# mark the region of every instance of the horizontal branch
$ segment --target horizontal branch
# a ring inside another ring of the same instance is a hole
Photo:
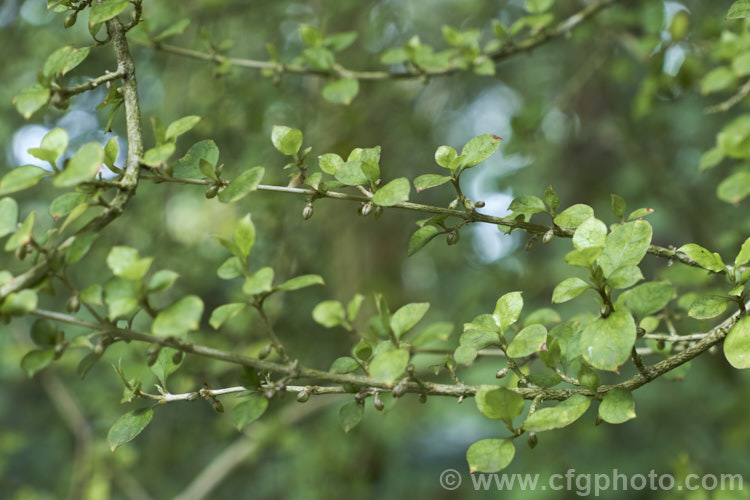
[[[257,370],[280,374],[290,379],[308,379],[322,382],[345,385],[353,385],[372,392],[391,391],[394,385],[363,375],[333,373],[300,366],[297,361],[284,364],[272,362],[202,346],[174,337],[162,337],[117,327],[113,325],[82,320],[73,316],[51,311],[37,309],[30,312],[35,316],[90,329],[102,333],[108,333],[124,340],[145,342],[171,348],[185,352],[250,368]],[[654,365],[645,367],[642,372],[619,384],[599,387],[596,392],[585,389],[562,389],[535,387],[509,388],[526,399],[533,399],[540,396],[546,400],[564,400],[576,394],[599,398],[614,388],[633,390],[647,383],[696,357],[724,339],[731,327],[736,323],[740,316],[739,311],[708,332],[704,338],[689,347]],[[400,384],[405,392],[429,395],[456,397],[460,399],[475,395],[479,387],[460,383],[452,384],[440,384],[422,380],[416,381],[404,381]],[[343,392],[343,388],[329,388],[330,393]]]
[[[523,230],[531,234],[543,235],[552,230],[555,236],[569,238],[573,237],[574,231],[554,225],[550,226],[518,221],[512,219],[479,213],[475,210],[471,211],[465,211],[409,202],[400,202],[388,208],[397,208],[429,214],[454,216],[470,222],[488,223]],[[335,191],[316,191],[312,189],[270,185],[260,185],[256,188],[260,191],[267,191],[340,200],[359,202],[364,203],[370,201],[369,196],[344,193]],[[685,254],[674,249],[653,245],[649,245],[648,253],[658,257],[680,262],[689,266],[702,267]],[[191,179],[159,176],[153,175],[142,175],[141,179],[157,182],[167,182],[211,186],[214,182],[206,179]]]
[[[107,72],[103,75],[89,80],[81,84],[71,87],[63,87],[55,88],[52,90],[56,93],[66,97],[77,95],[94,89],[109,82],[122,78],[125,74],[121,68],[113,72]]]
[[[323,70],[307,66],[268,60],[257,60],[224,56],[216,53],[204,52],[142,39],[131,39],[134,43],[170,54],[221,64],[256,70],[270,70],[278,74],[284,73],[341,78],[353,78],[361,80],[399,80],[451,75],[462,70],[455,67],[432,69],[417,68],[405,71],[370,71],[349,69],[337,64],[330,69]],[[550,29],[546,29],[517,43],[508,42],[501,49],[486,55],[497,64],[514,55],[531,51],[549,41],[567,34],[606,7],[614,4],[619,0],[598,0],[563,20]]]

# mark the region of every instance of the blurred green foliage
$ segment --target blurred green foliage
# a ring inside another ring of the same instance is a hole
[[[176,141],[179,155],[200,140],[213,139],[230,178],[254,165],[266,166],[264,183],[286,185],[285,158],[271,146],[271,127],[279,123],[301,129],[315,156],[332,151],[345,157],[353,148],[381,146],[384,180],[438,172],[432,157],[439,144],[459,148],[477,134],[493,133],[506,139],[497,155],[464,176],[468,196],[486,202],[485,212],[503,216],[515,195],[540,194],[552,183],[564,206],[585,202],[601,214],[609,213],[610,192],[623,196],[630,208],[653,207],[654,244],[696,243],[731,256],[750,232],[745,203],[735,206],[717,199],[716,188],[728,174],[723,166],[699,171],[702,153],[711,149],[721,128],[741,113],[741,104],[722,113],[704,114],[720,97],[700,95],[724,91],[727,98],[741,85],[736,74],[716,73],[716,62],[732,66],[749,36],[744,21],[725,21],[727,5],[689,0],[679,2],[626,2],[606,10],[568,35],[500,63],[493,77],[464,73],[421,81],[362,81],[349,106],[328,102],[320,95],[328,80],[285,73],[276,80],[251,70],[182,58],[134,44],[147,149],[156,143],[147,122],[154,116],[167,123],[189,114],[203,117],[195,127]],[[63,498],[68,492],[75,449],[86,449],[92,458],[88,498],[166,498],[176,495],[217,457],[245,438],[253,445],[208,498],[480,497],[465,484],[455,492],[443,491],[437,479],[445,468],[465,469],[465,450],[474,440],[498,435],[500,423],[479,416],[473,401],[432,398],[423,406],[410,394],[381,416],[368,402],[362,423],[346,435],[338,424],[338,409],[347,399],[337,396],[311,397],[309,415],[289,417],[308,407],[294,402],[294,395],[272,401],[264,418],[242,439],[228,413],[218,414],[205,401],[167,404],[139,438],[111,455],[105,440],[108,427],[126,410],[118,405],[123,386],[108,363],[121,364],[128,376],[141,376],[148,391],[158,380],[145,366],[146,349],[114,344],[82,383],[76,374],[77,356],[69,352],[38,378],[29,379],[18,366],[29,345],[30,319],[0,326],[0,491],[10,499]],[[177,284],[153,306],[160,308],[189,293],[202,297],[206,312],[237,299],[240,290],[215,277],[215,270],[229,255],[214,236],[231,237],[235,223],[250,211],[257,229],[253,267],[272,266],[281,279],[308,273],[321,274],[327,285],[273,297],[266,306],[288,350],[323,370],[351,346],[353,337],[342,329],[325,329],[312,321],[311,310],[322,299],[348,300],[357,292],[368,294],[367,313],[375,313],[371,294],[383,292],[393,310],[407,302],[431,302],[427,318],[459,325],[493,308],[500,294],[521,288],[530,310],[549,306],[554,286],[572,273],[563,260],[571,244],[559,238],[524,253],[524,234],[504,235],[491,226],[466,229],[455,247],[436,241],[407,259],[407,243],[421,214],[387,209],[380,219],[359,217],[356,205],[327,199],[316,202],[312,219],[303,220],[304,199],[260,191],[230,206],[206,199],[200,186],[142,183],[124,215],[101,234],[108,244],[94,245],[83,264],[71,269],[70,280],[84,285],[107,273],[108,246],[129,245],[154,258],[154,267],[178,272]],[[745,473],[750,480],[750,433],[744,416],[750,409],[750,380],[746,373],[731,369],[721,355],[707,355],[635,392],[637,418],[619,426],[595,425],[590,414],[564,431],[542,435],[533,451],[521,446],[507,472],[563,473],[571,467],[580,472]],[[206,40],[237,57],[267,59],[266,43],[274,43],[281,60],[290,60],[305,49],[299,25],[325,28],[326,33],[357,32],[357,41],[335,57],[346,67],[382,70],[381,52],[405,45],[416,33],[424,43],[443,47],[443,24],[491,35],[493,18],[508,26],[524,15],[523,2],[482,2],[475,0],[336,2],[146,1],[143,6],[149,32],[159,32],[184,15],[192,23],[168,43],[201,49]],[[73,98],[67,110],[44,109],[27,121],[9,105],[19,89],[35,83],[40,66],[62,42],[77,47],[92,45],[84,21],[65,31],[62,19],[37,0],[9,0],[0,7],[0,53],[2,57],[0,144],[5,167],[15,167],[32,161],[26,152],[53,126],[67,129],[73,150],[90,141],[106,142],[107,111],[93,111],[107,92],[105,88]],[[244,311],[227,322],[220,335],[206,327],[196,340],[227,351],[256,355],[266,341],[258,316]],[[187,356],[188,367],[169,380],[172,393],[236,384],[241,371],[211,360]],[[706,273],[647,257],[642,268],[648,279],[667,278],[685,290],[705,290]],[[46,206],[56,190],[44,184],[18,195],[23,217],[36,208],[41,228],[53,225]],[[111,46],[95,47],[70,80],[74,85],[114,67]],[[640,492],[644,497],[747,498],[747,490],[733,493]],[[463,381],[474,384],[492,380],[497,369],[490,361],[464,371]],[[412,201],[446,205],[448,185],[412,196]],[[74,404],[89,426],[84,434],[72,435],[69,404]],[[584,2],[565,0],[553,7],[557,16],[576,11]],[[65,299],[43,296],[41,306],[61,310]],[[576,301],[558,308],[571,316],[588,310]],[[351,89],[334,87],[333,101],[349,102]],[[122,113],[112,122],[113,133],[125,137]],[[4,253],[11,272],[22,269]],[[68,338],[83,330],[65,326]],[[512,491],[510,497],[532,496],[530,492]],[[131,37],[146,39],[140,26]],[[554,493],[537,491],[535,497],[552,497]],[[688,319],[677,327],[696,328]],[[448,42],[459,36],[448,29]]]

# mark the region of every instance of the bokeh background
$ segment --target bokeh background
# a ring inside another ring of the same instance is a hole
[[[502,62],[493,77],[462,74],[420,82],[362,82],[359,97],[348,107],[328,103],[319,95],[325,80],[284,74],[278,82],[236,67],[221,75],[211,63],[176,57],[133,44],[147,146],[154,144],[148,118],[155,116],[168,123],[185,115],[202,115],[199,125],[178,141],[178,156],[199,140],[214,139],[228,178],[254,165],[266,166],[265,183],[286,184],[285,159],[270,144],[271,127],[278,123],[302,129],[313,158],[329,151],[345,156],[355,147],[382,146],[381,168],[385,179],[439,172],[432,155],[442,143],[459,149],[468,139],[488,131],[506,139],[497,154],[465,176],[467,195],[486,202],[485,212],[503,216],[514,195],[540,194],[551,183],[565,206],[585,202],[611,224],[610,192],[625,197],[629,209],[653,207],[654,242],[661,245],[695,242],[731,258],[750,232],[747,204],[733,206],[717,200],[714,190],[726,171],[698,172],[699,156],[713,145],[716,132],[739,110],[707,116],[702,109],[718,100],[701,96],[698,79],[710,69],[712,45],[723,29],[744,30],[724,20],[729,2],[623,2],[563,38]],[[0,326],[0,498],[55,499],[67,496],[76,452],[91,459],[89,499],[173,498],[205,475],[219,479],[207,498],[469,498],[498,495],[471,491],[464,453],[473,440],[506,435],[500,423],[483,418],[472,401],[432,398],[424,405],[408,395],[383,415],[368,403],[362,424],[345,435],[336,415],[346,397],[319,397],[302,406],[291,396],[273,400],[266,416],[243,435],[234,429],[229,412],[218,414],[204,401],[159,407],[153,422],[135,441],[110,454],[106,442],[107,429],[119,415],[143,402],[120,406],[122,386],[110,365],[121,360],[126,372],[150,388],[157,380],[145,366],[145,346],[115,345],[81,382],[74,369],[82,354],[72,350],[35,379],[28,379],[18,365],[29,346],[27,319]],[[322,299],[348,300],[357,292],[367,295],[366,313],[373,313],[372,293],[383,292],[393,310],[406,302],[431,302],[427,320],[454,323],[453,347],[462,323],[491,310],[501,293],[523,289],[528,311],[549,306],[553,286],[578,271],[563,263],[571,241],[558,239],[525,252],[525,234],[505,235],[490,225],[465,229],[456,247],[437,239],[414,257],[406,258],[406,245],[420,214],[387,209],[380,219],[359,217],[355,203],[319,200],[309,222],[300,216],[306,200],[289,195],[259,192],[231,206],[206,199],[201,187],[143,183],[124,215],[108,227],[87,258],[72,269],[71,278],[81,287],[110,277],[104,260],[109,246],[123,243],[155,258],[154,268],[175,270],[181,277],[159,306],[187,293],[199,294],[207,305],[201,343],[238,352],[256,353],[265,339],[256,315],[241,314],[216,333],[207,326],[208,312],[238,296],[240,284],[216,279],[215,269],[229,256],[214,236],[230,236],[234,222],[250,211],[259,233],[251,266],[274,266],[278,277],[317,272],[328,285],[273,298],[268,305],[278,331],[295,357],[324,370],[355,343],[344,329],[324,329],[311,320],[311,309]],[[750,376],[730,368],[718,351],[696,359],[680,377],[657,379],[635,393],[638,418],[621,425],[594,425],[595,409],[566,429],[539,435],[539,446],[530,450],[522,441],[507,473],[610,473],[742,473],[750,481]],[[299,24],[324,25],[329,33],[356,30],[359,40],[338,58],[347,68],[381,68],[379,53],[418,34],[423,42],[444,48],[440,27],[478,28],[490,39],[492,18],[509,24],[524,14],[523,1],[418,0],[274,2],[145,0],[149,29],[157,30],[182,16],[192,19],[189,29],[169,42],[202,50],[201,29],[213,42],[233,41],[228,53],[240,57],[266,59],[265,43],[274,43],[286,61],[301,53]],[[47,56],[62,43],[83,47],[92,43],[83,22],[68,31],[41,0],[5,0],[0,6],[0,170],[38,161],[26,153],[54,126],[64,127],[71,136],[71,152],[87,142],[125,134],[122,116],[115,120],[112,134],[103,133],[106,114],[94,110],[104,97],[104,89],[74,98],[66,111],[46,109],[26,121],[9,104],[16,91],[32,82]],[[190,356],[169,384],[173,392],[237,384],[239,370]],[[684,294],[714,286],[705,274],[647,256],[642,266],[647,279],[670,278]],[[111,46],[97,47],[68,80],[73,84],[115,67]],[[56,190],[44,184],[18,196],[23,215],[37,209],[41,226],[53,224],[46,209]],[[749,498],[746,492],[608,492],[604,497]],[[461,371],[467,383],[492,383],[500,362],[489,358]],[[453,493],[441,489],[437,478],[446,467],[464,472],[464,485]],[[413,196],[412,200],[445,206],[452,198],[448,185]],[[564,317],[598,310],[591,297],[557,308]],[[686,37],[673,41],[669,27],[679,11],[691,21]],[[553,10],[559,16],[572,13],[587,2],[560,0]],[[554,498],[561,492],[502,492],[508,498]],[[63,293],[41,299],[44,308],[62,308]],[[697,332],[706,325],[682,319],[679,331]],[[8,253],[1,266],[21,269]],[[422,366],[438,363],[440,358],[424,356]],[[668,306],[684,317],[683,302]],[[68,337],[84,332],[66,327]]]

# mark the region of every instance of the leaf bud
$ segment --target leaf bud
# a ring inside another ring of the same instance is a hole
[[[418,399],[421,404],[425,404],[427,401],[427,395],[424,393],[420,393],[418,397]]]
[[[28,254],[28,249],[27,245],[23,244],[16,248],[15,255],[19,260],[23,261]]]
[[[266,358],[270,355],[272,347],[271,345],[267,345],[260,351],[258,355],[258,359],[262,360]]]
[[[384,409],[385,405],[381,399],[380,399],[378,394],[376,393],[374,397],[373,404],[376,410],[381,411]]]
[[[223,413],[224,411],[224,407],[220,400],[214,398],[213,400],[212,398],[212,406],[215,411],[219,413]]]
[[[525,246],[525,251],[529,251],[533,249],[538,239],[536,236],[532,236],[527,242]]]
[[[67,300],[66,305],[66,309],[69,313],[73,313],[77,312],[80,308],[81,303],[79,298],[77,295],[73,295]]]
[[[485,206],[485,202],[480,200],[481,201],[476,201],[475,204],[476,208],[484,208]]]
[[[394,398],[400,398],[404,394],[406,390],[406,386],[403,382],[399,382],[394,388],[392,393]]]
[[[172,362],[176,365],[180,364],[182,362],[184,355],[183,351],[176,351],[172,357]]]
[[[207,199],[211,199],[217,196],[219,190],[219,186],[217,185],[212,185],[207,188],[207,189],[205,193],[205,196]]]
[[[554,233],[553,229],[549,229],[543,236],[542,241],[544,245],[548,244],[550,242],[554,235]]]
[[[528,437],[528,443],[529,447],[533,449],[537,445],[538,441],[538,440],[537,436],[535,432],[530,432],[529,436]]]
[[[475,203],[471,200],[467,198],[466,200],[465,198],[463,203],[465,208],[465,209],[469,211],[473,211],[475,208]]]
[[[495,376],[498,379],[504,378],[507,374],[509,370],[508,367],[506,367],[497,371]]]
[[[368,201],[361,206],[360,211],[360,215],[362,216],[366,216],[370,214],[373,211],[374,205],[371,201]]]
[[[448,234],[447,239],[447,243],[448,245],[452,245],[457,244],[460,239],[460,235],[455,229]]]
[[[453,200],[448,206],[449,209],[454,210],[457,208],[459,200],[457,198]]]
[[[156,363],[159,354],[163,346],[156,344],[152,344],[147,351],[147,365],[152,366]]]
[[[76,24],[77,17],[77,13],[74,13],[67,16],[66,17],[64,21],[64,26],[66,29],[71,27]]]
[[[304,220],[308,220],[312,217],[313,213],[313,207],[311,203],[308,203],[304,208],[302,213]]]
[[[309,399],[310,394],[307,390],[303,390],[299,392],[298,393],[296,399],[298,403],[304,403],[308,401]]]

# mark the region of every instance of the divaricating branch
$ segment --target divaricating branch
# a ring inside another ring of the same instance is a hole
[[[349,69],[336,64],[333,68],[325,70],[297,64],[288,64],[279,62],[230,57],[215,53],[204,52],[148,40],[134,39],[132,42],[170,54],[221,64],[227,64],[236,67],[259,70],[270,70],[276,73],[311,75],[326,77],[351,78],[362,80],[398,80],[450,75],[462,71],[455,67],[435,69],[417,68],[404,71],[373,71]],[[597,0],[550,28],[541,31],[517,43],[507,43],[497,51],[487,55],[493,62],[498,63],[514,55],[529,52],[551,40],[568,34],[578,26],[605,8],[616,3],[620,0]]]
[[[454,216],[470,222],[488,223],[522,230],[535,235],[543,235],[552,230],[554,235],[559,237],[572,238],[574,233],[572,229],[555,226],[549,226],[520,221],[513,219],[484,214],[475,210],[466,211],[410,202],[399,202],[392,207],[429,214]],[[359,202],[370,202],[369,196],[331,191],[309,189],[284,186],[266,185],[261,184],[256,188],[261,191],[268,191],[314,197]],[[655,245],[649,245],[648,253],[658,257],[680,262],[693,267],[701,267],[691,258],[673,248],[668,248]],[[196,185],[210,185],[214,182],[206,179],[192,179],[147,175],[142,175],[142,179],[157,182],[169,182]]]
[[[362,391],[376,392],[393,389],[393,385],[364,375],[334,373],[305,367],[297,361],[283,364],[223,351],[200,345],[174,337],[163,337],[121,328],[112,325],[83,320],[66,314],[37,309],[30,314],[43,318],[90,329],[96,332],[129,341],[139,341],[157,345],[258,370],[282,375],[289,380],[305,379],[320,382],[356,386]],[[509,388],[526,399],[564,400],[576,394],[599,398],[615,388],[634,390],[696,357],[724,339],[731,328],[742,317],[739,311],[707,332],[703,338],[687,348],[653,365],[642,366],[643,370],[626,381],[613,385],[600,386],[596,391],[585,389],[561,389],[537,387],[527,387]],[[479,387],[457,382],[453,384],[440,384],[423,380],[415,381],[406,379],[399,384],[403,392],[461,398],[475,395]],[[342,387],[317,391],[321,394],[346,392]],[[177,399],[188,399],[188,396],[181,397]]]

